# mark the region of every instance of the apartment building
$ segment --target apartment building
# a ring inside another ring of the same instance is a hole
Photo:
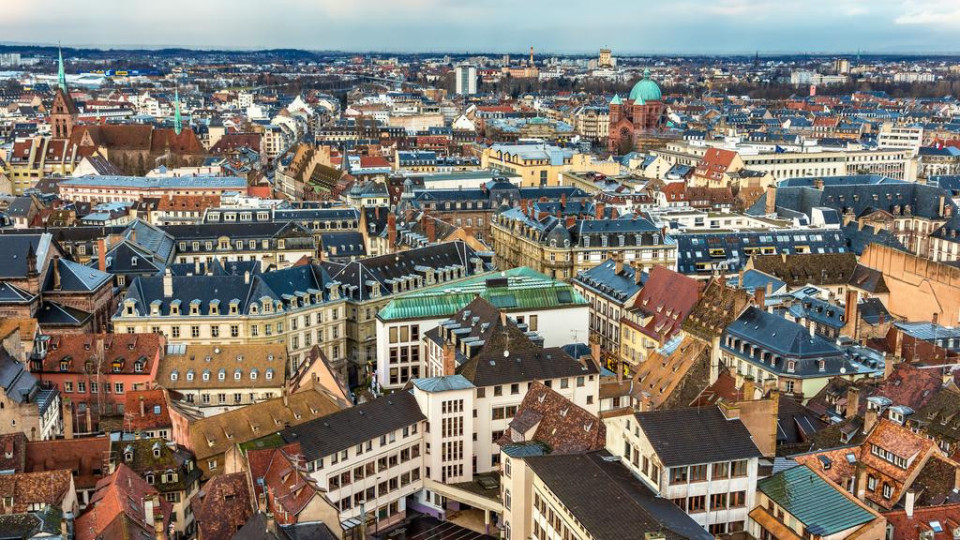
[[[264,344],[224,344],[194,345],[176,344],[168,345],[155,379],[157,385],[181,394],[186,402],[196,407],[205,416],[210,416],[280,396],[284,390],[288,374],[293,373],[296,367],[289,364],[286,345],[278,343]]]
[[[260,345],[279,344],[286,346],[289,366],[299,367],[313,346],[318,345],[335,370],[346,380],[347,373],[345,300],[341,297],[340,282],[333,280],[322,266],[311,264],[255,275],[200,275],[174,276],[169,269],[162,276],[142,277],[135,279],[112,322],[117,334],[143,332],[162,334],[171,342],[189,345]]]
[[[624,414],[606,419],[608,433],[607,450],[621,458],[622,463],[660,496],[671,501],[711,534],[731,533],[745,530],[748,513],[754,507],[760,452],[735,409],[724,410],[717,407],[680,409]]]
[[[605,357],[619,355],[621,336],[621,318],[640,292],[646,278],[647,274],[633,267],[625,264],[618,258],[606,261],[588,270],[578,273],[571,283],[583,296],[590,305],[590,316],[589,327],[591,342],[599,343]]]
[[[338,507],[341,523],[367,523],[369,532],[373,534],[403,521],[406,517],[407,497],[423,489],[423,477],[428,473],[424,468],[423,454],[430,452],[430,446],[424,443],[424,436],[429,427],[415,397],[410,392],[398,392],[281,431],[279,435],[285,442],[299,444],[307,472],[325,492],[326,497]]]
[[[676,268],[677,246],[673,239],[647,220],[636,216],[617,218],[606,213],[603,204],[597,203],[596,216],[586,219],[575,216],[558,217],[553,215],[537,215],[522,208],[515,208],[499,213],[491,224],[492,242],[495,253],[495,263],[500,269],[526,265],[552,278],[568,280],[617,254],[623,257],[624,262],[643,269],[657,265]]]

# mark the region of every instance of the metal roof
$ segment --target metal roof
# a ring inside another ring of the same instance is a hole
[[[789,469],[759,481],[757,488],[805,525],[808,531],[817,536],[828,536],[863,524],[873,520],[875,516],[845,496],[806,466],[802,466]]]

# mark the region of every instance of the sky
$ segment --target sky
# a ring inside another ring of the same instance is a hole
[[[601,47],[611,47],[615,54],[727,54],[829,52],[917,53],[960,52],[960,0],[639,0],[571,1],[567,0],[95,0],[0,0],[0,43],[61,44],[70,47],[171,47],[243,49],[284,48],[323,50],[419,52],[525,52],[531,45],[543,53],[594,53]]]

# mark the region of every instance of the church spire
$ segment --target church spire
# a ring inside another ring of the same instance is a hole
[[[174,104],[175,108],[174,117],[174,128],[175,134],[179,136],[182,131],[182,121],[179,98],[178,89],[175,88],[175,100]]]
[[[58,66],[58,86],[63,92],[67,92],[64,64],[62,53],[62,49],[58,46],[58,55],[59,59]]]

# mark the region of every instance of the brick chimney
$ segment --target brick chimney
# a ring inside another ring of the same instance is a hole
[[[765,310],[765,303],[766,289],[763,287],[758,287],[754,292],[754,296],[756,307],[762,310]]]
[[[869,434],[878,423],[878,413],[877,409],[873,408],[868,408],[865,413],[864,417],[863,434]]]
[[[565,210],[567,202],[567,194],[562,192],[561,196],[560,207],[561,210]]]
[[[755,382],[752,376],[745,376],[741,388],[743,400],[748,401],[753,401],[755,397]]]
[[[845,418],[850,419],[856,416],[858,412],[859,406],[860,388],[852,384],[847,390],[847,400]]]
[[[64,398],[62,402],[62,414],[64,438],[68,440],[73,438],[74,434],[73,431],[74,413],[73,415],[72,401],[68,398]]]
[[[55,255],[52,262],[53,278],[53,286],[54,290],[61,290],[61,278],[59,266],[60,260],[60,255]]]
[[[106,272],[106,263],[107,243],[106,238],[102,237],[98,239],[98,269],[102,272]]]
[[[613,257],[615,264],[615,274],[620,276],[623,272],[624,268],[624,256],[620,253],[616,253]]]
[[[388,214],[387,221],[387,228],[389,249],[392,250],[396,243],[397,235],[396,216],[392,212]]]
[[[605,210],[605,204],[602,202],[597,202],[595,205],[595,218],[600,220],[604,218]]]
[[[634,271],[634,280],[636,285],[642,285],[642,275],[643,277],[642,265],[638,262],[635,261],[633,265]]]
[[[848,289],[846,295],[845,304],[844,325],[840,332],[851,337],[856,338],[856,324],[859,317],[858,295],[855,291]]]
[[[765,214],[772,214],[776,213],[776,191],[777,189],[775,184],[771,184],[771,185],[767,187],[766,193],[765,210]]]
[[[437,241],[436,230],[436,222],[434,218],[428,214],[424,214],[422,219],[424,220],[423,227],[424,225],[424,232],[429,242],[433,243]]]
[[[442,357],[443,375],[446,376],[454,375],[456,372],[456,348],[452,341],[448,341],[444,343],[442,350]]]

